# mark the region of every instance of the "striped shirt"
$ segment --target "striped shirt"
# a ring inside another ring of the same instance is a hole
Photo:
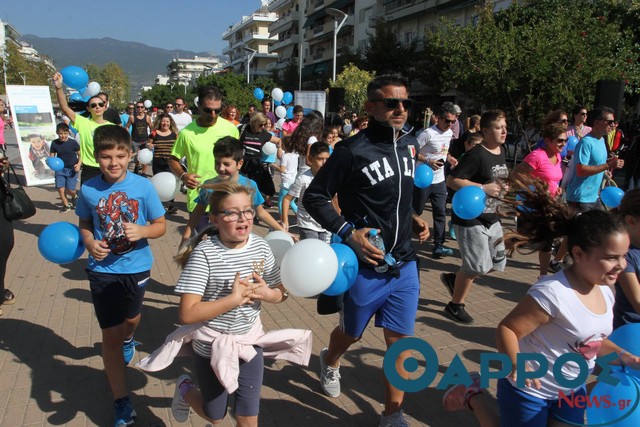
[[[199,243],[191,254],[175,288],[175,292],[179,294],[194,294],[202,296],[202,301],[212,301],[228,296],[231,292],[235,274],[239,271],[241,279],[250,276],[253,271],[263,270],[261,275],[269,287],[275,287],[281,283],[280,276],[280,270],[267,242],[255,235],[251,234],[246,245],[238,249],[230,249],[224,246],[217,236],[211,237]],[[255,304],[239,306],[203,323],[209,327],[221,333],[242,335],[250,330],[260,313],[260,302],[256,300]],[[207,358],[211,357],[211,343],[193,340],[193,350],[200,356]]]
[[[171,153],[174,145],[177,138],[177,136],[173,131],[168,135],[164,136],[157,133],[151,133],[150,138],[154,147],[153,157],[167,159],[171,157]]]

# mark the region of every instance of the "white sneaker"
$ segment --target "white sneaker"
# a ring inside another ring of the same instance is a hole
[[[183,373],[176,382],[176,386],[173,397],[171,407],[171,411],[173,416],[176,421],[180,422],[184,422],[188,419],[190,412],[190,407],[188,403],[183,399],[180,393],[180,386],[186,381],[191,382],[191,378],[187,375]]]
[[[319,357],[320,361],[320,377],[321,387],[324,393],[330,397],[337,397],[341,394],[339,368],[333,368],[326,365],[325,358],[328,348],[324,348],[320,353]]]
[[[383,413],[381,416],[379,427],[410,427],[410,425],[405,418],[402,410],[394,413],[386,417]]]

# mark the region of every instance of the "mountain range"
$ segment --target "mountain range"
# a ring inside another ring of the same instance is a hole
[[[206,52],[197,52],[182,50],[169,50],[149,46],[142,43],[117,40],[112,38],[73,39],[51,38],[43,38],[30,34],[21,36],[23,40],[31,45],[42,55],[46,55],[54,61],[55,66],[59,69],[69,65],[84,66],[91,63],[100,66],[112,62],[117,63],[129,76],[132,92],[137,93],[142,86],[152,86],[157,75],[165,75],[167,71],[167,66],[173,58],[194,58],[194,56],[211,56]]]

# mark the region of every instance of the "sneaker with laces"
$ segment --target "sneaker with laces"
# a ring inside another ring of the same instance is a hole
[[[441,283],[445,286],[450,296],[453,296],[456,274],[454,273],[441,273],[440,275],[440,279]]]
[[[131,339],[127,340],[123,343],[122,349],[124,358],[125,365],[127,366],[130,364],[134,357],[136,352],[135,350],[135,346],[139,345],[139,342],[135,341],[132,337]]]
[[[405,418],[402,410],[394,413],[386,417],[383,413],[381,416],[379,427],[409,427],[410,425]]]
[[[78,196],[73,196],[69,201],[70,204],[72,208],[75,208],[77,204],[77,202]]]
[[[134,422],[134,417],[136,417],[136,413],[128,397],[127,397],[116,400],[114,403],[114,427],[122,427],[132,425]]]
[[[556,273],[563,269],[564,269],[565,266],[563,262],[552,260],[551,260],[549,264],[549,265],[548,269],[554,273]]]
[[[70,211],[71,209],[72,208],[68,205],[64,205],[62,209],[61,208],[60,213],[66,213]]]
[[[187,382],[192,383],[190,376],[183,373],[176,382],[176,386],[171,406],[171,411],[173,416],[176,421],[180,422],[184,422],[188,419],[190,412],[190,408],[189,404],[185,401],[181,395],[180,390],[182,385]]]
[[[432,252],[432,256],[435,258],[439,258],[443,256],[449,256],[453,255],[453,250],[444,246],[436,246]]]
[[[465,308],[465,304],[456,304],[450,301],[445,307],[444,311],[449,317],[455,321],[466,325],[470,325],[474,323],[474,319],[466,312]]]
[[[321,388],[326,395],[330,397],[337,397],[341,394],[340,383],[340,378],[339,368],[333,368],[326,365],[325,358],[328,348],[323,348],[319,355],[320,363],[320,376]]]
[[[473,383],[469,387],[462,384],[458,384],[451,387],[446,391],[443,397],[443,405],[445,410],[451,412],[466,409],[472,410],[469,404],[470,399],[474,396],[483,393],[483,390],[480,386],[480,377],[479,373],[474,371],[469,373]]]

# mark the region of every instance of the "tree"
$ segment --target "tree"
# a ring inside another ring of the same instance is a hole
[[[621,27],[619,19],[609,19],[606,4],[619,3],[615,0],[597,0],[589,2],[576,2],[572,0],[529,0],[514,3],[507,9],[494,14],[491,2],[479,8],[477,25],[460,27],[450,22],[435,30],[425,41],[425,58],[430,67],[422,67],[421,81],[434,82],[441,92],[451,89],[456,89],[472,99],[478,107],[505,109],[519,130],[526,119],[538,120],[553,108],[572,108],[575,104],[592,105],[596,81],[603,79],[624,79],[630,81],[630,89],[636,88],[640,77],[640,68],[636,59],[639,54],[638,45],[634,45],[631,31]]]
[[[222,73],[220,74],[214,74],[199,77],[197,81],[197,87],[208,85],[213,85],[218,87],[223,94],[223,100],[225,105],[234,105],[244,112],[250,104],[256,104],[260,102],[253,96],[253,92],[256,87],[263,89],[266,97],[270,96],[272,89],[278,86],[271,78],[265,77],[259,77],[249,84],[246,83],[246,75],[230,73]]]
[[[398,27],[386,22],[383,18],[377,20],[374,26],[374,32],[369,34],[367,47],[361,53],[363,60],[361,63],[361,67],[369,71],[373,71],[377,74],[397,73],[400,69],[406,77],[412,78],[417,61],[416,54],[417,41],[415,37],[403,44],[398,38]]]
[[[368,83],[372,80],[376,73],[360,69],[352,64],[350,64],[345,67],[341,73],[336,76],[336,81],[331,83],[331,87],[340,87],[345,89],[345,105],[348,111],[362,112],[364,109],[364,103],[367,97],[366,90]]]
[[[43,61],[32,61],[28,60],[22,55],[14,44],[9,43],[6,45],[7,57],[7,85],[23,85],[24,81],[28,85],[40,85],[49,86],[49,80],[55,71]],[[0,83],[0,93],[6,93],[6,89],[4,86],[4,78]]]
[[[116,63],[110,62],[101,67],[94,64],[87,64],[85,67],[91,81],[94,81],[100,84],[101,90],[109,95],[109,102],[111,106],[117,109],[123,109],[129,101],[129,93],[130,87],[129,78],[125,71]]]

